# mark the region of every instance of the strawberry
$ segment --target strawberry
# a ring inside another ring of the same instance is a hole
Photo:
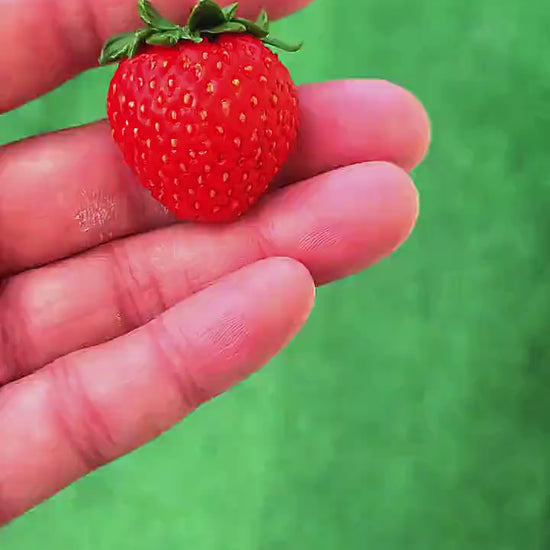
[[[270,35],[267,14],[263,10],[256,22],[236,17],[237,3],[223,9],[211,0],[200,0],[193,9],[185,26],[181,27],[164,18],[147,0],[138,0],[138,11],[146,27],[133,32],[116,35],[105,43],[99,63],[120,62],[110,84],[107,101],[107,111],[113,138],[120,148],[126,162],[153,196],[181,219],[205,222],[232,222],[251,208],[266,191],[271,181],[286,160],[296,140],[299,121],[298,102],[296,88],[287,69],[265,44],[296,52],[300,46],[287,46]]]

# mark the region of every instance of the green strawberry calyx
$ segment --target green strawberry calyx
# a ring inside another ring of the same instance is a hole
[[[145,45],[173,46],[181,41],[187,40],[198,43],[202,42],[204,38],[213,39],[218,35],[225,33],[247,33],[259,39],[266,44],[290,52],[295,52],[301,49],[302,44],[287,44],[271,36],[269,28],[269,19],[266,11],[262,10],[255,22],[236,16],[238,2],[222,8],[214,0],[199,0],[192,10],[185,26],[180,26],[163,17],[153,6],[149,0],[138,0],[138,13],[146,26],[135,31],[114,35],[105,42],[99,58],[100,65],[118,62],[123,59],[135,56],[141,47]]]

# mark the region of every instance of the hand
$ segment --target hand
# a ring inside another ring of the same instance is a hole
[[[382,81],[343,81],[301,86],[302,126],[299,146],[268,197],[244,219],[227,227],[178,224],[139,186],[121,160],[105,122],[23,141],[0,150],[0,355],[0,523],[10,520],[94,469],[138,447],[164,431],[201,404],[248,376],[277,353],[302,326],[314,302],[314,287],[360,271],[392,252],[409,234],[417,216],[417,195],[407,172],[421,160],[428,146],[429,126],[424,110],[408,92]],[[21,45],[0,49],[0,112],[5,112],[47,91],[78,72],[92,67],[105,37],[136,27],[135,0],[22,0],[3,7],[3,43]],[[271,0],[266,7],[275,17],[301,7],[307,0]],[[156,2],[167,15],[181,20],[190,6],[190,0]],[[253,16],[261,2],[244,0],[242,8]]]

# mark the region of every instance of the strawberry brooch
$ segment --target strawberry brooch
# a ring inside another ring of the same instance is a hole
[[[119,62],[108,91],[107,110],[113,138],[140,182],[160,202],[182,220],[206,222],[231,222],[250,209],[266,191],[270,183],[286,160],[296,140],[299,122],[297,90],[288,71],[266,44],[289,51],[297,51],[300,46],[287,45],[270,36],[268,16],[263,10],[255,22],[237,17],[237,3],[223,8],[211,0],[200,0],[193,9],[185,26],[180,26],[162,17],[148,0],[138,0],[138,12],[146,27],[135,31],[114,36],[104,44],[99,64]]]

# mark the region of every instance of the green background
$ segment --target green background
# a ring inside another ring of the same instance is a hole
[[[419,224],[410,241],[392,257],[367,272],[321,290],[312,320],[297,340],[259,375],[201,410],[154,443],[79,482],[0,532],[1,550],[36,548],[123,549],[395,549],[550,550],[550,276],[550,187],[547,169],[550,141],[550,10],[545,0],[436,1],[432,0],[318,0],[312,7],[277,25],[279,36],[304,37],[308,46],[300,55],[284,56],[299,82],[348,77],[375,77],[393,80],[416,93],[431,113],[434,140],[428,161],[414,173],[423,199]],[[103,117],[108,71],[97,71],[81,77],[39,101],[2,117],[0,129],[2,141]]]

